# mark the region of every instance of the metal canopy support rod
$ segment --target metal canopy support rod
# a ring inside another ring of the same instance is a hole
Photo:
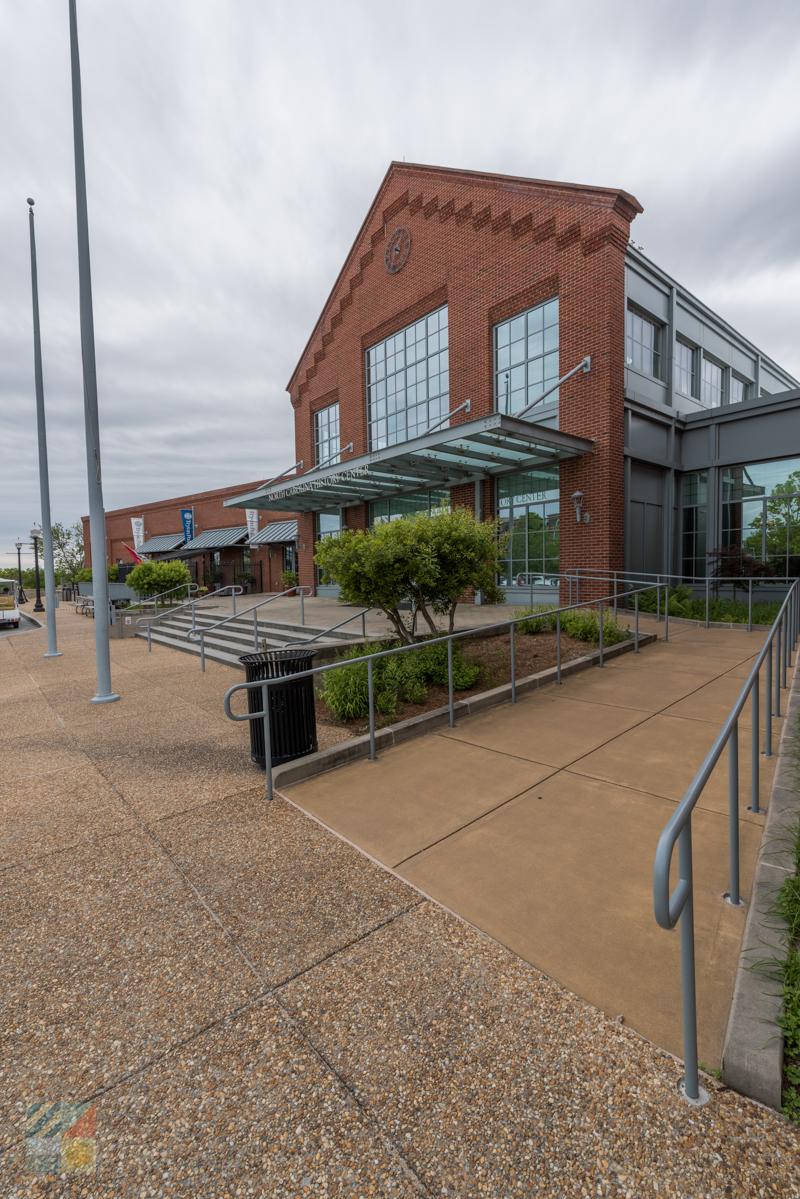
[[[426,432],[430,432],[435,430],[446,421],[450,419],[454,415],[463,410],[470,413],[471,407],[471,402],[469,399],[453,410],[449,411],[427,428]]]
[[[521,418],[544,400],[548,396],[558,389],[567,380],[579,372],[588,373],[591,369],[591,356],[586,356],[577,367],[574,368],[566,374],[534,401],[518,412],[513,414],[516,418]]]
[[[83,133],[80,70],[76,10],[76,0],[69,0],[73,124],[75,167],[81,342],[83,371],[91,553],[93,574],[93,595],[96,611],[104,612],[109,608],[105,520],[103,501],[98,412],[95,350]],[[97,676],[97,695],[89,702],[106,704],[120,698],[111,688],[109,629],[107,620],[95,620],[95,641]]]
[[[28,198],[31,265],[36,403],[37,421],[42,533],[42,552],[45,581],[45,597],[48,649],[45,658],[61,656],[57,648],[55,605],[55,583],[49,487],[49,477],[44,400],[38,293],[38,279],[33,206],[34,200]]]

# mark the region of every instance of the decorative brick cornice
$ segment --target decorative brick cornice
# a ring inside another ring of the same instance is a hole
[[[418,320],[424,315],[442,306],[447,303],[448,294],[446,284],[435,291],[423,297],[412,305],[394,315],[386,321],[364,334],[361,339],[361,349],[365,350]]]
[[[409,218],[421,212],[426,221],[436,214],[443,225],[454,219],[454,227],[460,227],[470,221],[475,232],[489,228],[493,236],[509,236],[513,239],[529,238],[532,245],[554,239],[559,253],[580,244],[583,255],[588,256],[609,245],[624,252],[627,246],[626,232],[612,222],[583,238],[580,220],[574,220],[558,231],[555,216],[535,226],[532,211],[514,216],[510,207],[493,216],[491,204],[476,205],[471,200],[457,210],[454,196],[440,204],[439,190],[426,201],[422,191],[412,199],[407,188],[380,212],[381,222],[369,235],[370,249],[358,259],[358,268],[349,278],[341,276],[335,288],[339,295],[338,306],[332,296],[304,352],[304,359],[312,351],[314,359],[292,397],[293,406],[300,403],[335,337],[353,300],[353,293],[363,282],[367,271],[375,266],[377,246],[392,232],[387,226],[405,209]],[[548,198],[557,199],[559,194],[570,192],[570,203],[598,204],[597,195],[605,208],[629,223],[641,208],[633,196],[607,189],[594,189],[573,185],[520,180],[448,171],[437,172],[423,168],[433,176],[436,183],[449,176],[491,180],[507,204],[510,192],[532,200],[534,191],[542,190]],[[361,338],[363,345],[372,344],[418,318],[424,310],[415,305]],[[537,293],[544,285],[543,298],[558,291],[557,274],[519,294]],[[501,309],[513,311],[536,304],[537,300],[517,303],[517,296],[490,311],[495,314]],[[446,301],[427,297],[419,303],[435,307]],[[401,179],[404,172],[398,163],[391,168]],[[319,338],[318,349],[311,351],[314,338]],[[504,319],[501,315],[492,315],[492,320]],[[296,383],[294,374],[289,387]],[[446,296],[446,287],[440,290]]]

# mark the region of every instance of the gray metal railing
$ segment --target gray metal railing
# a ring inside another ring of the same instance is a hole
[[[510,642],[511,704],[516,703],[515,650],[514,634],[516,625],[540,616],[555,619],[557,656],[556,669],[556,685],[562,684],[561,648],[561,617],[564,612],[598,607],[599,643],[599,667],[604,666],[603,616],[614,596],[609,595],[593,599],[583,604],[571,604],[537,613],[519,616],[509,620],[452,633],[408,645],[403,645],[345,661],[340,660],[291,675],[292,682],[304,677],[320,675],[331,670],[352,667],[362,663],[367,663],[370,742],[369,760],[376,761],[375,742],[375,705],[373,667],[377,659],[424,649],[435,644],[448,643],[448,695],[450,727],[455,727],[454,710],[453,641],[497,629],[509,628]],[[267,797],[270,801],[273,797],[268,698],[269,687],[283,685],[284,679],[278,679],[238,683],[227,691],[224,698],[224,709],[227,716],[237,722],[263,718],[264,724]],[[238,715],[230,710],[230,699],[237,691],[262,688],[263,711]],[[639,651],[638,615],[638,591],[635,597],[634,653]],[[665,603],[665,640],[669,639],[668,611]],[[653,589],[648,586],[640,591]]]
[[[278,599],[299,593],[301,613],[301,626],[304,626],[304,593],[312,594],[312,588],[296,585],[283,592],[275,594],[244,610],[237,615],[239,619],[253,611],[253,630],[254,652],[258,651],[258,639],[257,610]],[[234,611],[232,615],[226,617],[212,625],[197,630],[193,619],[192,629],[186,633],[186,639],[194,642],[199,639],[200,649],[201,671],[205,672],[205,634],[215,631],[224,625],[237,618],[234,599]]]
[[[759,812],[760,735],[759,714],[759,682],[761,669],[765,669],[765,718],[764,757],[772,756],[772,715],[780,716],[780,691],[786,687],[786,677],[800,629],[800,581],[794,579],[752,669],[720,732],[683,798],[662,832],[656,851],[654,869],[654,908],[656,920],[661,927],[671,931],[680,922],[683,1028],[685,1073],[681,1085],[682,1094],[692,1104],[706,1103],[709,1095],[699,1083],[698,1066],[693,904],[692,813],[726,745],[728,750],[729,794],[729,891],[724,898],[733,905],[741,905],[739,870],[739,783],[738,722],[747,700],[751,696],[751,787],[750,812]],[[676,842],[679,850],[678,882],[671,896],[669,889],[670,866]]]
[[[654,573],[627,571],[604,572],[599,568],[567,568],[562,574],[542,577],[558,578],[568,583],[570,600],[574,583],[576,603],[579,599],[581,579],[586,583],[614,579],[615,615],[617,608],[617,597],[623,600],[630,586],[642,586],[650,580],[650,587],[673,586],[686,586],[705,594],[705,628],[710,626],[711,592],[730,586],[735,589],[747,584],[748,602],[748,632],[753,630],[753,599],[754,587],[788,587],[796,581],[792,576],[743,576],[738,578],[710,576],[690,576],[678,573]]]
[[[151,652],[151,625],[168,616],[172,617],[187,607],[191,608],[192,616],[192,628],[195,624],[195,606],[212,598],[218,597],[226,591],[231,591],[235,613],[235,595],[243,593],[243,588],[238,585],[229,585],[214,592],[210,592],[206,595],[198,598],[196,593],[199,588],[197,584],[191,583],[188,585],[190,597],[192,586],[195,589],[195,596],[183,604],[176,606],[171,606],[164,612],[158,615],[158,596],[155,597],[155,610],[153,616],[140,618],[136,623],[137,627],[143,627],[147,624],[148,652]],[[187,585],[185,584],[161,594],[161,598],[176,590],[186,590]]]
[[[350,617],[306,640],[285,643],[287,648],[298,645],[307,645],[341,628],[345,625],[360,617],[362,622],[362,637],[366,638],[366,632],[365,617],[373,608],[365,608],[360,612],[356,613]]]

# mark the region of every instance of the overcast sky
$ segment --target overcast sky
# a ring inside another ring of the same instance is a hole
[[[631,232],[646,253],[788,370],[800,378],[800,104],[800,7],[795,0],[690,2],[483,0],[324,0],[78,0],[105,505],[110,509],[266,477],[293,461],[292,411],[284,387],[391,159],[619,187],[633,193],[645,208]],[[53,519],[72,523],[88,510],[82,409],[67,0],[0,0],[0,476],[0,561],[40,515],[34,396],[27,195],[36,199],[41,314]]]

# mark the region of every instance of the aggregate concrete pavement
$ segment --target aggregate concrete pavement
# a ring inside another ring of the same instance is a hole
[[[680,1064],[614,1019],[618,1011],[593,1007],[336,836],[284,798],[265,804],[263,775],[249,763],[247,730],[224,719],[220,700],[234,673],[212,662],[203,676],[192,658],[136,641],[111,642],[113,678],[121,702],[94,708],[93,624],[62,608],[58,613],[61,659],[44,661],[45,631],[0,643],[3,707],[0,870],[0,1009],[0,1192],[5,1196],[380,1196],[798,1195],[799,1134],[781,1117],[707,1081],[714,1094],[707,1108],[691,1109],[677,1098]],[[428,821],[445,847],[485,821],[479,799],[489,794],[498,813],[536,804],[545,835],[569,840],[594,805],[626,804],[640,826],[671,805],[665,795],[613,797],[601,776],[466,742],[459,736],[432,739],[444,786],[460,754],[474,783],[453,815],[427,804],[421,787],[436,763],[417,757],[416,827]],[[543,853],[527,826],[511,821],[469,867],[489,878],[505,836],[509,888],[525,893],[525,855],[515,842],[523,832],[537,873]],[[391,804],[401,809],[388,834],[393,850],[421,863],[432,851],[402,837],[403,790],[396,767]],[[54,1139],[34,1136],[40,1115],[68,1102],[81,1117],[69,1134]],[[629,706],[638,684],[626,680],[618,736],[628,736],[653,708]],[[586,951],[591,935],[573,917],[561,939],[580,933],[572,958]],[[550,797],[555,777],[571,775],[570,800]],[[612,919],[624,919],[626,894],[608,890]],[[669,668],[662,698],[671,705],[683,699]],[[597,752],[594,721],[586,719],[585,758]],[[575,688],[557,702],[593,704]],[[55,1157],[37,1157],[44,1141],[56,1139]],[[639,879],[626,882],[628,902],[637,901]],[[624,846],[606,864],[619,876]],[[713,841],[714,810],[702,813]],[[410,763],[422,741],[404,747]]]

